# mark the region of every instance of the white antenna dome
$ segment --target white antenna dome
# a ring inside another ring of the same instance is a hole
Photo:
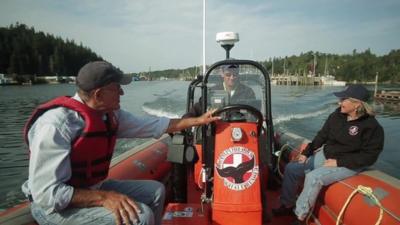
[[[220,32],[216,34],[216,41],[222,45],[235,45],[233,44],[239,41],[239,34],[235,32]]]
[[[234,43],[238,42],[239,40],[239,34],[234,32],[220,32],[216,34],[216,41],[221,44],[221,45],[226,51],[226,59],[229,59],[230,57],[230,51],[234,45]]]

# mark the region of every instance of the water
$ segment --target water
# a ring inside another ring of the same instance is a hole
[[[27,151],[22,138],[22,127],[35,106],[54,97],[61,95],[73,95],[75,91],[75,86],[71,84],[61,84],[59,85],[7,86],[0,86],[0,181],[0,211],[12,206],[24,200],[20,187],[27,177],[27,170],[28,160]],[[343,89],[339,87],[279,86],[272,86],[272,106],[275,129],[288,131],[299,134],[307,138],[312,139],[327,117],[337,106],[337,100],[331,93]],[[176,81],[160,81],[148,82],[142,81],[132,83],[124,88],[125,94],[121,100],[122,107],[127,110],[137,115],[144,115],[148,114],[160,116],[179,117],[185,112],[187,86],[190,82]],[[400,167],[397,162],[400,152],[396,146],[395,140],[400,136],[400,105],[384,105],[377,102],[370,102],[378,113],[377,119],[385,129],[385,147],[378,161],[374,166],[390,175],[400,178]],[[119,141],[115,154],[116,155],[145,141],[144,139]]]

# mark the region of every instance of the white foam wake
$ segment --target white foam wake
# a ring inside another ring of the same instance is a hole
[[[144,106],[142,106],[142,110],[148,114],[154,116],[162,117],[175,118],[180,118],[181,116],[175,113],[173,113],[167,112],[162,110],[154,109]]]
[[[332,109],[328,107],[326,108],[318,111],[307,113],[299,114],[281,115],[273,119],[274,125],[296,119],[301,119],[317,117],[318,116],[326,113],[330,111]],[[142,110],[148,114],[153,116],[166,117],[173,119],[174,118],[181,118],[181,115],[180,115],[176,113],[167,112],[159,109],[154,109],[144,106],[142,106]]]
[[[278,117],[273,119],[274,124],[278,124],[280,123],[289,121],[295,119],[301,119],[317,117],[318,116],[326,113],[330,110],[332,110],[328,107],[325,109],[324,109],[317,111],[308,113],[298,114],[294,114],[278,116]]]

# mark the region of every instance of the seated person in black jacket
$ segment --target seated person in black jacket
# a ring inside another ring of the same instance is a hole
[[[350,85],[345,91],[333,93],[340,98],[339,103],[340,107],[330,114],[322,128],[313,140],[302,153],[298,156],[296,160],[287,164],[285,170],[282,187],[282,194],[280,199],[281,207],[272,210],[274,215],[278,216],[291,214],[293,209],[297,219],[294,224],[303,224],[307,215],[313,207],[320,191],[322,187],[354,175],[371,165],[376,161],[383,148],[384,140],[384,133],[383,129],[375,118],[370,106],[366,102],[369,96],[367,89],[361,85]],[[296,202],[296,193],[301,181],[305,177],[303,189]]]

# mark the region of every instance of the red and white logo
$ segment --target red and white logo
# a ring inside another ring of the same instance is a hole
[[[354,136],[358,134],[359,128],[356,126],[351,126],[349,129],[349,135]]]
[[[218,174],[224,181],[224,185],[230,189],[234,190],[239,191],[249,188],[256,181],[259,171],[258,165],[256,165],[256,161],[254,153],[250,150],[246,148],[239,146],[234,146],[223,151],[219,156],[215,165],[216,170]]]

